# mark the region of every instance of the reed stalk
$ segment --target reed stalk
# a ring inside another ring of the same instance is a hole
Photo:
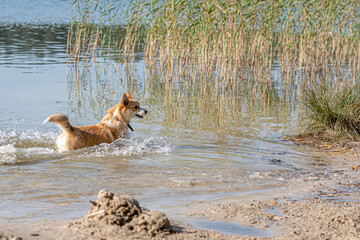
[[[140,57],[144,62],[144,72],[149,91],[153,88],[158,89],[162,83],[167,101],[179,101],[187,96],[193,96],[204,101],[220,99],[227,95],[243,99],[248,99],[249,103],[268,111],[275,102],[293,109],[303,99],[308,99],[307,90],[316,88],[321,80],[332,91],[341,91],[343,85],[350,87],[359,81],[360,65],[360,42],[359,36],[360,2],[354,0],[310,1],[296,0],[259,1],[253,0],[202,0],[198,1],[178,0],[135,0],[125,4],[109,1],[77,0],[74,4],[78,18],[72,21],[72,27],[69,33],[68,54],[72,69],[96,64],[100,59],[111,62],[111,71],[121,75],[121,83],[125,79],[128,87],[136,88],[133,84],[140,73],[136,63]],[[76,71],[72,70],[80,81],[73,81],[83,85],[89,70]],[[229,108],[240,108],[238,101]],[[228,101],[222,101],[221,105],[224,109]],[[119,16],[125,16],[122,21],[117,21]],[[101,64],[96,67],[102,73]],[[310,105],[306,103],[305,108],[310,109]]]

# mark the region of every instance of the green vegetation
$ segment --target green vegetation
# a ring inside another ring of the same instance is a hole
[[[155,70],[164,72],[164,79],[168,79],[176,73],[182,75],[194,71],[207,79],[213,75],[222,81],[237,80],[244,68],[255,71],[257,75],[262,75],[266,78],[267,72],[271,70],[274,58],[280,61],[283,66],[285,72],[294,71],[302,69],[308,74],[320,72],[324,74],[330,73],[336,75],[333,71],[346,65],[351,66],[353,70],[359,70],[358,61],[349,60],[359,58],[358,44],[360,27],[359,23],[360,3],[356,1],[286,1],[237,1],[229,0],[179,1],[175,0],[161,1],[134,1],[134,10],[129,17],[131,23],[135,23],[144,27],[141,40],[145,42],[145,52],[146,60],[153,66],[160,61],[160,68],[158,64]],[[286,79],[289,83],[294,79]]]
[[[360,84],[356,84],[352,86],[344,86],[334,91],[332,91],[327,85],[321,84],[310,89],[305,98],[305,103],[309,111],[308,115],[309,123],[307,130],[311,133],[322,133],[325,131],[331,130],[334,136],[338,136],[342,137],[346,136],[350,136],[357,140],[360,140]]]
[[[86,84],[86,77],[91,67],[95,67],[96,76],[116,74],[131,88],[137,88],[133,85],[139,71],[143,71],[149,92],[157,92],[161,89],[164,100],[172,106],[179,106],[184,97],[193,95],[199,106],[209,110],[208,102],[214,102],[218,111],[211,114],[218,116],[226,109],[236,112],[245,106],[255,113],[254,106],[263,110],[265,115],[276,108],[303,108],[303,102],[312,123],[306,127],[307,131],[311,131],[329,128],[340,132],[345,131],[357,138],[356,98],[350,98],[349,94],[358,95],[357,84],[360,74],[360,2],[355,0],[332,0],[326,1],[308,0],[286,0],[268,1],[246,0],[135,0],[125,4],[111,1],[78,0],[73,3],[77,13],[73,20],[68,42],[68,56],[72,64],[70,73],[75,79],[75,88],[79,89]],[[139,69],[135,63],[140,57],[144,60],[144,69]],[[109,63],[105,74],[100,61]],[[234,115],[233,119],[240,119],[241,115]],[[185,111],[175,107],[172,111]],[[304,116],[300,110],[300,120]]]

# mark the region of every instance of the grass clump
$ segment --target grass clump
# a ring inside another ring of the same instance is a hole
[[[360,84],[355,84],[351,86],[338,87],[335,91],[325,84],[320,84],[310,89],[305,96],[305,100],[304,102],[307,108],[309,121],[306,125],[306,132],[313,134],[322,134],[332,132],[335,137],[351,137],[356,140],[360,140]]]

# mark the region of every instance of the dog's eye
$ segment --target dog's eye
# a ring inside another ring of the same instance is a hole
[[[134,109],[138,109],[139,107],[140,106],[135,106]]]

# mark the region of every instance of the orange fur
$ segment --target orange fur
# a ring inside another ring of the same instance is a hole
[[[67,117],[63,114],[55,114],[48,117],[43,123],[54,122],[61,128],[62,132],[56,140],[57,145],[60,152],[74,150],[103,143],[110,143],[119,138],[126,137],[127,130],[131,119],[135,117],[143,118],[143,116],[147,114],[147,110],[141,108],[137,100],[131,98],[128,92],[123,95],[122,101],[111,108],[107,110],[107,114],[98,124],[81,127],[73,127],[70,123]]]

